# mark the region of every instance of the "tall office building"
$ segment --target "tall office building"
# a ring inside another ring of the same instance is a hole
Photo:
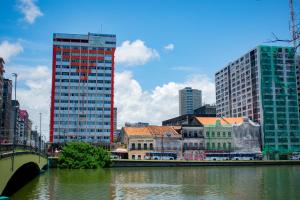
[[[0,59],[0,106],[1,104],[0,109],[0,124],[4,123],[3,122],[2,115],[3,111],[2,107],[3,103],[3,92],[4,80],[3,76],[4,72],[4,65],[5,63],[3,58],[1,56]],[[0,140],[2,135],[3,138],[1,131],[0,133]]]
[[[1,132],[3,133],[4,139],[5,137],[8,141],[11,137],[10,138],[10,133],[11,123],[13,123],[13,121],[11,121],[11,116],[10,118],[12,107],[12,102],[11,104],[12,96],[12,81],[8,79],[4,79],[3,94],[2,117]]]
[[[117,130],[117,107],[114,107],[114,130]]]
[[[9,140],[12,142],[15,134],[15,140],[17,141],[21,140],[19,139],[20,131],[20,114],[19,109],[20,111],[20,105],[18,101],[19,100],[11,100],[11,105],[12,105],[10,113],[10,121],[11,121],[10,125],[10,129]]]
[[[201,90],[193,89],[191,87],[187,87],[179,91],[179,115],[192,114],[194,113],[194,110],[202,106],[202,95]]]
[[[109,34],[100,34],[88,33],[87,35],[77,34],[65,34],[55,33],[53,39],[53,57],[51,105],[50,120],[50,143],[61,143],[78,140],[83,141],[97,143],[106,143],[113,142],[114,124],[114,56],[116,44],[116,36]]]
[[[19,109],[19,132],[17,138],[18,136],[19,141],[23,142],[24,143],[28,140],[30,136],[31,126],[31,122],[29,118],[29,116],[27,110],[25,110]]]
[[[300,150],[300,130],[297,98],[296,71],[293,48],[284,47],[258,46],[238,59],[230,63],[215,74],[217,114],[218,117],[247,117],[256,122],[261,122],[263,147],[264,152],[269,155],[277,155]]]

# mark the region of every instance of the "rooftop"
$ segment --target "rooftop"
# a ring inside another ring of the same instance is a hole
[[[200,123],[205,126],[206,125],[216,125],[217,121],[219,121],[221,125],[229,125],[240,124],[244,122],[244,118],[241,117],[237,118],[226,118],[210,117],[195,117],[196,120]]]
[[[174,129],[177,127],[167,126],[148,126],[146,127],[124,127],[123,129],[124,133],[128,135],[129,136],[141,135],[146,136],[155,136],[167,134],[171,134],[171,136],[179,136],[179,133]]]

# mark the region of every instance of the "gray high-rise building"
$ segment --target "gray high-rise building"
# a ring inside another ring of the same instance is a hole
[[[3,76],[4,72],[4,65],[5,63],[3,58],[1,56],[0,59],[0,126],[3,122],[2,116],[3,110],[2,106],[3,104],[3,92],[4,80]],[[4,136],[1,131],[0,134],[0,140],[2,140],[1,137],[5,137]]]
[[[114,107],[114,130],[117,130],[117,107]]]
[[[15,141],[17,142],[19,140],[20,130],[20,120],[19,111],[20,105],[18,101],[19,100],[11,100],[11,106],[10,121],[11,121],[10,126],[10,141],[14,141],[13,140],[15,134]],[[16,125],[15,123],[16,120]]]
[[[194,110],[202,106],[202,94],[201,90],[195,89],[190,88],[192,87],[186,87],[183,89],[179,90],[179,115],[192,114],[194,113]]]
[[[2,116],[1,131],[1,132],[6,140],[7,140],[11,139],[10,134],[11,122],[12,124],[11,118],[12,102],[11,104],[12,96],[12,81],[8,79],[4,79],[3,94]]]
[[[270,155],[270,159],[274,155],[285,154],[296,151],[300,151],[300,132],[298,102],[297,96],[296,73],[294,50],[290,47],[264,46],[258,46],[245,54],[241,57],[231,62],[215,74],[216,92],[217,117],[247,117],[256,122],[261,124],[263,148],[265,155]]]

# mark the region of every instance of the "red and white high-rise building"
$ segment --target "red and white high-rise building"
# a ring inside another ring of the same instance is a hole
[[[100,34],[88,33],[87,35],[77,34],[67,34],[55,33],[53,37],[53,52],[52,75],[51,109],[50,114],[50,143],[62,143],[72,141],[82,141],[96,143],[113,143],[114,123],[114,56],[116,45],[116,36],[109,34]]]

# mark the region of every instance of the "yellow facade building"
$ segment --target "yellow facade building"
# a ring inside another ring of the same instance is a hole
[[[123,139],[123,143],[127,145],[128,155],[128,159],[145,159],[146,152],[173,152],[177,154],[177,157],[181,157],[181,151],[182,153],[181,145],[182,147],[181,140],[181,136],[175,129],[177,128],[170,126],[147,126],[145,127],[124,127],[122,130]]]

